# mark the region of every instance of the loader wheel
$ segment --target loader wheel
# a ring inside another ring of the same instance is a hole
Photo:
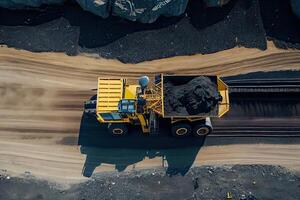
[[[196,124],[193,128],[193,135],[197,137],[203,137],[211,133],[212,132],[212,128],[211,127],[204,124]]]
[[[118,136],[120,136],[127,135],[128,131],[128,128],[126,124],[120,123],[112,123],[108,125],[108,131],[109,131],[111,135]]]
[[[172,135],[176,137],[184,137],[190,134],[192,129],[190,125],[186,123],[175,123],[177,124],[172,124],[171,131]]]

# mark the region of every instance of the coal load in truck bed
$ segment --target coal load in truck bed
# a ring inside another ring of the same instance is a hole
[[[172,79],[168,80],[166,76],[164,83],[164,111],[166,116],[189,116],[193,115],[200,116],[218,116],[218,102],[222,101],[222,97],[218,91],[217,86],[209,77],[203,76],[198,76],[186,82],[180,83],[176,79]]]

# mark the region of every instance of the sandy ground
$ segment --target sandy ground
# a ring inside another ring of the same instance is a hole
[[[135,77],[145,73],[150,74],[160,72],[194,74],[216,74],[224,76],[259,71],[264,71],[294,69],[300,70],[300,51],[275,49],[269,42],[269,48],[266,52],[255,49],[237,48],[213,54],[205,55],[183,56],[140,63],[135,65],[129,64],[123,64],[114,60],[106,60],[84,55],[72,57],[59,53],[31,53],[26,51],[3,47],[0,47],[0,169],[7,169],[9,173],[16,175],[28,171],[38,177],[65,182],[75,182],[83,179],[82,170],[85,159],[85,155],[81,153],[76,141],[72,141],[74,145],[63,145],[61,141],[67,137],[77,138],[82,114],[82,103],[95,93],[91,89],[95,88],[97,76],[116,76],[123,75],[127,77]],[[299,170],[300,166],[300,146],[293,144],[245,144],[241,145],[211,146],[201,148],[196,157],[194,165],[251,164],[276,164]],[[162,157],[158,157],[151,159],[145,159],[127,168],[127,170],[133,169],[158,167],[162,166]],[[109,164],[102,164],[95,171],[114,170],[114,166]]]

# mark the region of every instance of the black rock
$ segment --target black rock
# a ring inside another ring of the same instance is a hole
[[[78,27],[70,26],[67,20],[61,18],[50,22],[36,26],[0,26],[0,44],[5,44],[10,47],[14,47],[23,49],[35,52],[43,52],[47,51],[60,52],[65,52],[69,55],[76,55],[78,50],[78,41],[79,31]]]
[[[218,91],[216,84],[211,81],[208,77],[199,76],[194,78],[187,83],[176,85],[170,81],[164,82],[164,93],[166,94],[164,98],[165,115],[170,116],[177,116],[200,115],[208,116],[211,115],[217,115],[217,104],[223,99]]]

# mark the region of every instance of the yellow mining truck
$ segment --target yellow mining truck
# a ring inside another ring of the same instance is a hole
[[[140,126],[143,133],[148,134],[159,134],[159,122],[162,117],[170,123],[170,128],[172,135],[179,137],[183,137],[191,134],[197,137],[202,137],[212,132],[212,125],[210,119],[212,117],[222,117],[229,109],[229,104],[228,87],[218,76],[201,76],[210,80],[215,86],[220,98],[212,112],[187,114],[188,113],[172,113],[166,107],[168,96],[172,94],[165,88],[168,81],[172,81],[177,85],[188,82],[200,76],[196,75],[191,76],[177,75],[170,75],[160,74],[151,78],[144,76],[138,79],[118,78],[98,78],[97,99],[85,101],[85,112],[96,117],[99,122],[103,124],[107,124],[107,128],[112,135],[126,135],[128,132],[128,125],[136,125]],[[178,89],[180,93],[184,89]],[[192,83],[189,85],[196,85]],[[187,93],[193,93],[193,91]]]

